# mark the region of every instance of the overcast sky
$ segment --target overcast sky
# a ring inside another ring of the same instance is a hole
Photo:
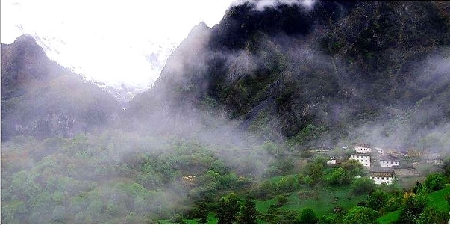
[[[39,44],[44,47],[48,56],[62,65],[71,68],[87,77],[111,85],[124,85],[144,88],[149,87],[158,76],[162,66],[173,48],[177,46],[187,35],[193,26],[203,21],[210,27],[218,23],[234,0],[129,0],[125,1],[111,0],[1,0],[1,43],[10,43],[23,33],[30,34],[40,39]]]

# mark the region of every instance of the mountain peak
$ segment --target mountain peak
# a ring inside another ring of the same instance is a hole
[[[29,35],[22,35],[16,39],[12,44],[2,44],[1,53],[1,75],[2,89],[2,99],[12,97],[18,94],[18,88],[19,88],[33,79],[41,79],[47,77],[50,63],[44,51],[37,43],[33,37]]]
[[[13,49],[17,51],[21,51],[22,52],[33,56],[40,57],[46,56],[45,52],[41,46],[39,46],[34,37],[28,34],[24,34],[15,39],[17,40],[10,44],[3,44],[2,42],[2,49],[3,47],[8,48],[5,46],[12,46]]]

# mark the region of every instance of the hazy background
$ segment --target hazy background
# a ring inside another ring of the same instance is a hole
[[[11,43],[22,34],[31,34],[44,49],[49,58],[66,67],[70,68],[89,79],[114,87],[120,88],[122,84],[142,91],[149,88],[157,78],[168,57],[194,26],[203,21],[211,27],[218,23],[233,0],[207,1],[203,0],[183,1],[102,1],[66,1],[44,0],[40,1],[22,0],[6,0],[1,2],[1,43]]]

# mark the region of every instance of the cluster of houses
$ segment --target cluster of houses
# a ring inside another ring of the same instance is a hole
[[[354,148],[354,152],[350,154],[349,160],[355,160],[361,163],[363,167],[369,170],[369,178],[374,180],[375,184],[379,185],[384,183],[389,185],[399,176],[415,176],[420,175],[416,172],[415,165],[406,163],[403,159],[407,154],[394,151],[387,152],[380,148],[376,148],[372,149],[369,145],[356,145]],[[439,154],[432,154],[426,159],[426,163],[433,164],[442,164],[442,159]],[[335,157],[331,157],[327,164],[333,165],[338,163]]]

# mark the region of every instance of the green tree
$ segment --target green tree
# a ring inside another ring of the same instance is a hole
[[[344,216],[343,221],[344,223],[361,224],[374,223],[375,221],[378,217],[379,216],[378,212],[370,208],[362,206],[355,206],[347,212],[348,213]]]
[[[347,179],[353,179],[355,176],[362,175],[364,169],[361,163],[358,162],[360,161],[355,160],[351,159],[353,160],[348,160],[343,162],[341,165],[342,169],[343,168],[347,175],[348,176]]]
[[[423,224],[443,224],[447,223],[449,219],[449,215],[447,212],[439,211],[431,207],[428,207],[424,209],[424,210],[419,216],[417,222]]]
[[[372,192],[376,187],[373,180],[364,177],[362,178],[354,179],[351,185],[352,192],[355,194],[359,195],[364,194],[368,194]]]
[[[278,193],[283,192],[289,192],[293,191],[298,188],[298,181],[296,178],[296,176],[284,176],[276,182],[275,185],[276,190]]]
[[[278,195],[276,199],[277,199],[277,201],[276,206],[280,207],[284,205],[288,202],[288,199],[286,195]]]
[[[416,195],[411,195],[406,197],[402,206],[399,218],[399,223],[409,224],[416,223],[420,223],[419,218],[419,216],[423,211],[426,205],[426,196],[422,194],[418,194]]]
[[[349,180],[345,170],[341,167],[339,167],[333,170],[329,173],[327,175],[325,178],[326,182],[331,185],[334,186],[338,186],[351,183],[350,182],[350,180]]]
[[[388,193],[380,189],[376,189],[376,190],[369,194],[368,198],[367,199],[367,206],[375,210],[380,211],[386,204],[388,200]]]
[[[193,217],[199,218],[199,223],[204,224],[208,222],[208,212],[209,214],[208,204],[204,201],[199,201],[201,202],[197,202],[195,207],[194,208],[192,214],[193,212]]]
[[[270,166],[267,172],[267,175],[270,176],[283,175],[290,174],[293,172],[294,164],[292,159],[282,158],[277,158]]]
[[[429,174],[426,179],[424,184],[426,188],[430,191],[436,191],[440,190],[444,188],[446,183],[446,180],[444,175],[440,173],[432,173],[434,174]]]
[[[240,210],[240,203],[239,199],[236,195],[235,193],[230,193],[219,200],[218,210],[217,211],[218,223],[223,224],[230,224],[236,222],[238,213]]]
[[[314,224],[318,222],[318,219],[313,209],[309,208],[304,208],[301,212],[300,216],[300,220],[299,222],[303,224]]]
[[[257,222],[257,220],[258,212],[256,208],[256,204],[253,198],[249,196],[247,196],[243,205],[241,208],[239,217],[238,222],[244,224],[256,224]]]
[[[324,167],[324,163],[323,162],[319,160],[315,160],[315,162],[309,163],[306,166],[306,175],[307,175],[312,179],[311,186],[320,182],[323,176]]]
[[[444,175],[448,177],[449,179],[450,177],[450,157],[447,157],[444,161],[442,167],[442,168]]]
[[[21,218],[25,216],[28,210],[27,209],[26,205],[21,201],[11,201],[7,202],[2,202],[1,211],[1,222],[4,223],[21,223]]]
[[[341,222],[337,222],[336,218],[338,217],[337,215],[333,214],[329,214],[327,215],[323,215],[320,217],[318,222],[321,224],[332,224],[343,223]]]
[[[416,181],[415,187],[413,189],[413,193],[417,194],[419,193],[426,192],[426,187],[423,185],[418,181]]]

